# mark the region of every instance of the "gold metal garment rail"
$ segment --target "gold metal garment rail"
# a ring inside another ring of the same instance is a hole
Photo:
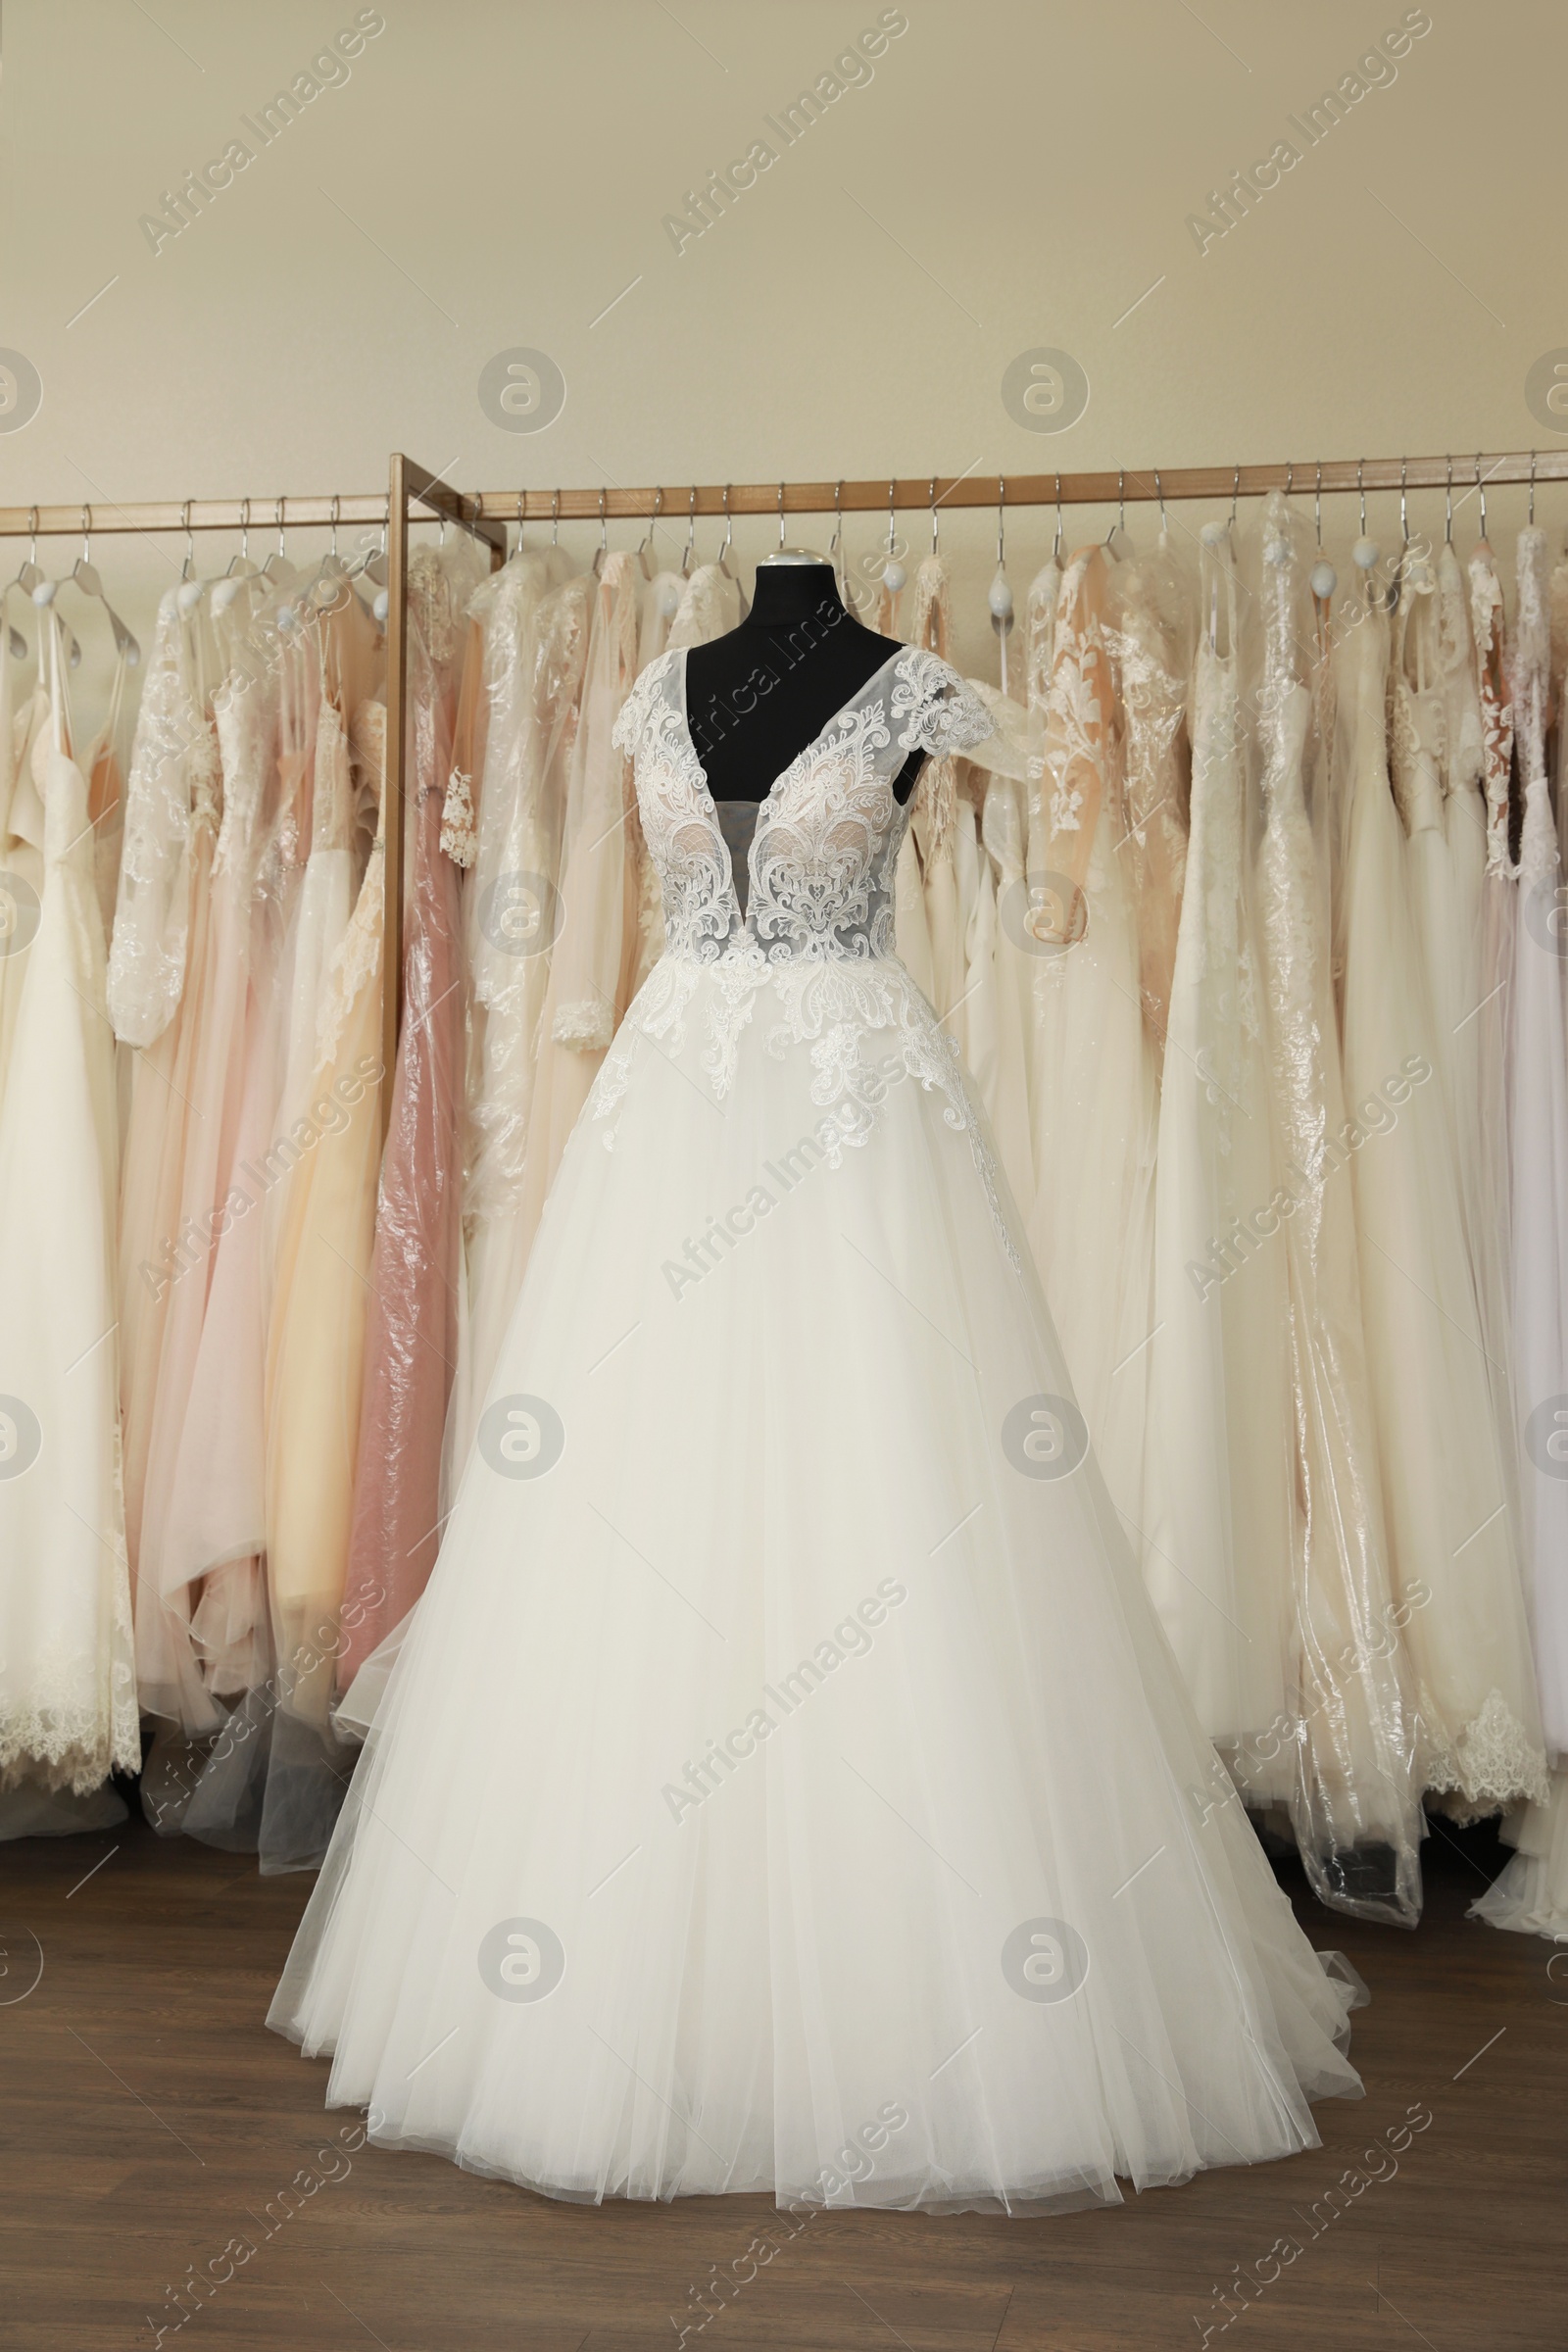
[[[640,488],[499,490],[467,495],[452,490],[409,462],[409,496],[414,521],[513,522],[529,521],[648,518],[658,512],[666,521],[729,514],[778,515],[799,514],[888,511],[924,511],[932,504],[931,476],[692,486],[677,482]],[[1568,449],[1398,459],[1299,460],[1275,464],[1164,468],[1141,466],[1060,474],[1059,498],[1066,505],[1112,505],[1120,495],[1136,502],[1204,500],[1258,497],[1276,488],[1304,493],[1320,483],[1324,494],[1398,491],[1444,489],[1451,476],[1456,491],[1471,488],[1479,473],[1488,485],[1568,482]],[[249,515],[250,529],[326,527],[336,518],[340,525],[378,525],[387,519],[387,495],[379,493],[120,503],[108,500],[86,502],[92,535],[240,529]],[[936,476],[935,504],[949,509],[993,507],[1002,488],[1007,508],[1054,506],[1059,494],[1055,472],[1003,475],[971,469],[958,477]],[[84,506],[76,503],[0,507],[0,536],[69,536],[81,532]]]
[[[526,522],[646,518],[657,513],[670,525],[697,516],[806,514],[923,510],[996,507],[1000,491],[1007,509],[1054,506],[1058,497],[1057,475],[971,471],[956,477],[908,477],[689,486],[677,481],[655,487],[573,490],[500,490],[468,495],[461,502],[469,516],[515,523]],[[1187,500],[1227,501],[1259,497],[1273,489],[1313,492],[1320,474],[1323,494],[1398,491],[1444,489],[1450,478],[1457,492],[1470,488],[1479,476],[1491,487],[1500,484],[1568,482],[1568,449],[1415,458],[1318,461],[1158,469],[1147,466],[1060,473],[1060,504],[1110,506],[1121,496],[1137,502]]]

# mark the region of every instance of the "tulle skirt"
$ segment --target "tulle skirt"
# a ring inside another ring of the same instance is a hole
[[[1044,2211],[1316,2144],[1309,2100],[1360,2088],[1343,2050],[1350,1995],[1302,1936],[1191,1708],[1083,1434],[1062,1358],[982,1120],[922,1000],[895,961],[827,973],[819,999],[765,978],[743,1005],[725,969],[663,960],[645,987],[565,1151],[432,1579],[409,1626],[269,2022],[333,2062],[327,2101],[369,2109],[369,2134],[571,2199],[760,2190],[825,2205]]]

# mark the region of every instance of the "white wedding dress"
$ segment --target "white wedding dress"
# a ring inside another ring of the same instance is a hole
[[[70,750],[61,621],[52,612],[44,618],[45,713],[8,817],[37,854],[36,928],[13,937],[11,985],[16,991],[5,1094],[0,1115],[0,1792],[24,1785],[86,1796],[116,1771],[131,1775],[140,1765],[122,1472],[113,1239],[118,1149],[113,1040],[106,1005],[106,955],[84,778]]]
[[[436,1568],[409,1627],[270,2018],[310,2052],[335,2051],[328,2101],[369,2108],[369,2134],[571,2199],[765,2190],[820,2205],[1047,2210],[1315,2144],[1308,2099],[1358,2088],[1341,2046],[1350,1994],[1306,1943],[1197,1723],[1081,1430],[1062,1356],[958,1056],[892,950],[892,878],[906,819],[891,788],[909,752],[959,752],[989,726],[981,704],[940,659],[902,647],[776,779],[759,813],[744,920],[715,808],[688,731],[681,651],[642,673],[617,722],[662,889],[668,946],[621,1025],[564,1155]]]

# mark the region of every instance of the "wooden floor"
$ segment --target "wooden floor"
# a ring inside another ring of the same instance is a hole
[[[746,2250],[773,2208],[756,2197],[597,2208],[556,2204],[424,2156],[341,2147],[353,2119],[321,2114],[325,2076],[261,2023],[310,1881],[258,1878],[253,1860],[155,1838],[135,1816],[120,1831],[1,1847],[0,2342],[33,2352],[173,2343],[435,2352],[676,2352],[681,2325],[710,2352],[766,2345],[801,2352],[1114,2352],[1209,2344],[1340,2352],[1426,2345],[1438,2352],[1561,2352],[1568,2339],[1568,1962],[1544,1943],[1466,1923],[1463,1909],[1495,1857],[1430,1839],[1427,1918],[1414,1936],[1331,1919],[1292,1885],[1312,1940],[1348,1950],[1374,1994],[1353,2034],[1367,2098],[1318,2109],[1324,2146],[1284,2164],[1220,2173],[1109,2209],[1041,2220],[815,2213],[763,2268]],[[192,2266],[220,2277],[236,2263],[231,2241],[254,2247],[181,2327],[173,2291]],[[696,2295],[717,2271],[732,2283],[700,2337]],[[1400,2127],[1411,2109],[1431,2119],[1396,2155]],[[319,2181],[290,2217],[282,2191]],[[1353,2166],[1360,2190],[1327,2198]]]

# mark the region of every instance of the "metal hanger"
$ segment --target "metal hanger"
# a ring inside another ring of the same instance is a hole
[[[595,579],[602,578],[608,551],[608,531],[606,512],[606,492],[602,487],[599,493],[599,516],[601,535],[599,547],[595,552],[591,567]]]
[[[988,593],[991,624],[999,640],[1001,688],[1004,694],[1008,693],[1007,655],[1007,639],[1014,627],[1014,599],[1005,571],[1004,549],[1004,518],[1005,479],[999,475],[997,565]]]
[[[1160,536],[1162,544],[1168,537],[1168,518],[1159,469],[1155,468],[1153,473],[1160,515]]]
[[[896,554],[896,532],[895,510],[896,479],[889,479],[889,514],[887,554],[882,570],[882,581],[889,594],[895,598],[901,593],[907,580],[906,569]]]
[[[293,567],[288,562],[285,551],[284,533],[285,529],[284,519],[285,500],[281,495],[275,500],[274,520],[277,536],[277,547],[263,565],[263,575],[277,586],[284,585],[293,575]]]
[[[112,607],[104,590],[100,575],[90,560],[91,514],[89,505],[82,508],[83,546],[70,579],[83,594],[101,602],[112,626],[117,653],[129,666],[137,666],[141,657],[138,641]]]
[[[1488,537],[1485,482],[1482,471],[1482,453],[1477,452],[1475,463],[1476,484],[1479,496],[1480,510],[1480,543],[1484,546],[1488,545]]]
[[[1052,552],[1052,560],[1059,564],[1060,556],[1063,539],[1063,517],[1061,494],[1061,476],[1058,469],[1055,474],[1055,526]]]
[[[1314,522],[1317,559],[1311,570],[1309,584],[1314,598],[1325,607],[1331,599],[1337,586],[1337,569],[1325,557],[1323,549],[1321,505],[1322,497],[1322,463],[1317,461],[1314,490]]]
[[[1124,491],[1125,476],[1123,468],[1118,466],[1117,520],[1107,532],[1104,544],[1107,551],[1115,555],[1115,542],[1118,532],[1125,538],[1125,514]]]
[[[655,536],[662,509],[663,495],[662,487],[656,487],[654,507],[649,517],[647,529],[637,551],[645,579],[653,579],[659,567],[654,551]],[[519,521],[519,547],[520,543],[520,525]]]
[[[1446,458],[1446,522],[1445,537],[1446,545],[1452,546],[1452,529],[1453,508],[1452,494],[1453,478],[1453,463],[1451,453]]]
[[[224,575],[214,587],[212,593],[212,607],[215,613],[220,613],[228,609],[246,581],[261,577],[258,567],[250,561],[248,549],[251,502],[248,498],[242,502],[241,548],[232,559]]]
[[[1370,595],[1370,575],[1378,561],[1381,553],[1378,543],[1368,536],[1366,525],[1366,499],[1364,485],[1364,459],[1357,459],[1357,486],[1359,502],[1359,534],[1352,549],[1352,560],[1362,574]]]
[[[696,561],[695,538],[695,510],[697,491],[693,485],[689,496],[688,543],[682,557],[681,569],[683,577],[690,576]]]

